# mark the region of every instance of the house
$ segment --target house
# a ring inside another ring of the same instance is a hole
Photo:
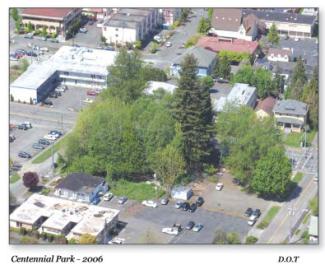
[[[103,193],[108,190],[108,186],[104,179],[101,177],[92,176],[87,174],[81,173],[72,173],[66,177],[56,186],[54,195],[61,197],[82,202],[91,203],[98,199],[98,193],[102,192]]]
[[[266,117],[269,117],[273,115],[273,108],[276,103],[276,99],[274,97],[270,96],[268,96],[268,97],[264,99],[259,101],[257,105],[255,110],[257,117],[262,119]]]
[[[181,8],[161,8],[163,9],[159,9],[160,15],[161,13],[162,24],[163,28],[170,28],[176,21],[180,19],[181,13]]]
[[[235,83],[229,94],[225,97],[221,97],[216,101],[213,102],[213,107],[214,111],[219,112],[225,111],[228,105],[243,106],[248,106],[252,108],[254,108],[256,104],[257,96],[256,87],[250,86],[247,84],[239,83]]]
[[[284,49],[286,48],[281,49],[273,48],[269,48],[267,55],[267,57],[268,61],[277,62],[288,62],[291,60],[292,54],[292,50],[290,49]]]
[[[258,53],[258,49],[259,45],[257,41],[249,41],[238,39],[227,39],[216,37],[202,36],[198,41],[197,46],[207,49],[214,52],[218,53],[221,51],[228,51],[242,53],[246,53],[252,56],[254,56]]]
[[[102,35],[106,38],[106,42],[111,43],[120,44],[133,43],[137,41],[142,40],[154,32],[160,23],[159,13],[158,9],[154,8],[143,9],[129,8],[122,8],[117,10],[115,14],[112,15],[110,19],[103,24],[102,31]]]
[[[198,76],[206,76],[211,75],[216,64],[217,60],[216,54],[213,52],[205,49],[201,47],[192,47],[188,49],[187,49],[184,54],[176,58],[172,63],[170,67],[170,71],[171,75],[175,76],[179,76],[179,72],[181,68],[181,62],[183,61],[184,57],[190,54],[194,55],[194,56],[197,60],[198,64],[197,73]]]
[[[172,189],[171,194],[172,198],[176,200],[183,200],[185,201],[189,199],[193,196],[193,192],[191,188],[189,187],[181,186],[177,186]]]
[[[258,35],[258,22],[257,18],[253,16],[249,16],[244,19],[241,9],[231,8],[215,8],[213,11],[211,26],[209,33],[217,36],[223,38],[237,39],[241,39],[249,41],[252,41],[256,39]]]
[[[160,89],[161,89],[168,93],[172,94],[176,90],[177,86],[166,82],[150,81],[147,83],[147,87],[144,91],[144,93],[148,95],[152,95],[154,92]]]
[[[277,126],[282,129],[288,132],[301,132],[306,124],[307,118],[308,108],[307,104],[296,100],[289,99],[287,100],[281,100],[276,103],[274,107],[273,111]]]
[[[243,9],[243,13],[245,16],[251,14],[255,15],[259,20],[265,23],[267,29],[269,30],[274,23],[278,31],[279,35],[284,36],[288,36],[294,38],[312,38],[314,26],[317,20],[317,16],[310,16],[298,14],[294,13],[280,12],[276,10],[268,11],[264,10],[248,9]]]
[[[110,51],[99,49],[93,49],[81,47],[62,46],[53,56],[39,63],[34,63],[29,66],[27,70],[10,85],[10,94],[13,98],[14,101],[30,103],[30,102],[35,104],[45,99],[51,90],[52,91],[61,83],[62,83],[70,87],[83,87],[97,89],[103,89],[107,87],[107,78],[108,74],[107,67],[113,64],[117,53],[116,51]]]
[[[64,40],[68,34],[71,25],[81,17],[81,8],[24,8],[21,13],[22,22],[26,27],[30,22],[33,27],[36,30],[45,28],[48,33],[54,33],[59,35]]]
[[[10,214],[10,227],[15,228],[24,228],[28,230],[36,230],[40,233],[46,233],[54,235],[62,235],[68,239],[73,239],[78,240],[82,234],[89,234],[95,237],[98,243],[107,243],[110,233],[116,226],[118,222],[119,210],[113,209],[106,207],[101,207],[63,199],[61,198],[46,196],[35,193],[31,196]]]
[[[309,237],[310,241],[316,243],[318,240],[319,235],[318,234],[318,217],[316,216],[311,216],[310,219],[309,228],[308,233],[309,231]]]

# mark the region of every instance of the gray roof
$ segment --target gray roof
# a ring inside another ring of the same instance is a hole
[[[282,100],[277,102],[273,109],[274,113],[277,113],[291,115],[297,115],[304,116],[306,115],[308,111],[308,107],[307,104],[304,103],[296,100],[289,99],[287,100]]]
[[[276,118],[277,123],[278,122],[292,124],[298,125],[302,126],[304,123],[304,122],[298,119],[289,117],[280,117]]]
[[[215,59],[216,55],[216,53],[208,50],[201,47],[193,47],[191,48],[186,50],[186,52],[182,55],[176,58],[173,62],[173,64],[178,65],[180,65],[182,61],[186,55],[193,54],[196,59],[197,59],[199,68],[200,67],[203,67],[208,68]]]
[[[118,20],[112,19],[108,21],[103,25],[109,27],[126,28],[136,29],[138,26],[138,22],[130,21]]]
[[[147,9],[130,8],[121,8],[118,12],[118,13],[134,15],[141,16],[148,16],[151,12],[151,10]]]
[[[112,16],[112,20],[116,20],[132,22],[136,22],[140,23],[144,21],[145,19],[145,17],[140,15],[129,15],[121,13],[118,13]]]
[[[288,13],[276,11],[260,11],[252,9],[243,9],[243,15],[253,14],[259,18],[259,19],[267,21],[276,21],[289,23],[306,24],[311,25],[315,22],[316,18],[315,16],[310,16],[293,13]]]
[[[56,187],[56,189],[65,189],[70,190],[75,192],[82,191],[89,193],[90,192],[99,185],[105,181],[105,179],[101,177],[98,177],[90,175],[83,173],[74,173],[70,174],[59,183]]]

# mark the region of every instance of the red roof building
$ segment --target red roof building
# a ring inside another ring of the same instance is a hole
[[[69,14],[74,12],[77,9],[75,8],[24,8],[21,15],[24,19],[24,17],[43,18],[56,20],[60,20],[60,21],[64,20],[65,17],[69,16]]]
[[[256,41],[247,41],[239,39],[235,39],[231,40],[222,38],[214,37],[209,37],[205,36],[200,38],[197,44],[197,46],[216,52],[219,52],[224,50],[227,51],[239,52],[243,53],[247,53],[251,55],[255,53],[257,51],[258,47],[258,42]]]

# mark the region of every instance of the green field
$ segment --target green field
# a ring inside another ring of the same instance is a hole
[[[48,148],[43,151],[37,156],[32,160],[32,164],[38,164],[43,162],[49,158],[52,154],[52,146],[49,146]],[[53,149],[53,153],[55,153],[62,147],[66,140],[66,135],[65,137],[59,140],[54,144]]]
[[[110,185],[111,187],[110,192],[111,192],[116,196],[126,196],[130,199],[140,201],[152,199],[156,199],[160,197],[165,193],[160,189],[155,190],[155,186],[151,184],[148,184],[144,182],[137,182],[137,183],[124,180],[118,180],[120,181],[115,181]]]
[[[304,141],[304,133],[290,133],[286,135],[284,133],[283,136],[283,140],[285,145],[292,147],[301,147],[301,142]],[[316,132],[317,131],[309,131],[306,136],[307,146],[311,146],[310,145],[315,136]]]
[[[267,213],[263,220],[261,222],[257,227],[261,229],[263,229],[267,227],[270,223],[272,220],[276,215],[280,209],[280,207],[278,206],[273,206]]]

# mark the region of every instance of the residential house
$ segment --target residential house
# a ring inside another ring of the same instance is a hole
[[[180,19],[181,13],[181,8],[161,8],[163,9],[159,9],[160,15],[161,13],[162,25],[163,27],[168,29],[169,28],[178,20]]]
[[[281,100],[276,103],[274,107],[273,111],[277,126],[287,132],[298,132],[298,133],[302,131],[306,124],[307,118],[308,108],[307,104],[296,100],[289,99],[287,100]]]
[[[310,16],[293,13],[280,12],[276,10],[274,11],[270,11],[250,9],[243,9],[243,14],[246,15],[253,14],[261,21],[265,23],[267,29],[270,29],[273,24],[277,27],[278,33],[282,36],[288,36],[294,38],[312,38],[314,26],[317,20],[317,16]]]
[[[258,35],[258,21],[256,17],[252,16],[245,18],[243,16],[241,9],[227,8],[215,8],[213,11],[211,26],[209,33],[217,36],[223,38],[237,39],[241,39],[249,41],[252,41],[256,39]]]
[[[184,54],[176,58],[172,63],[170,67],[170,71],[171,75],[176,76],[178,76],[181,68],[181,62],[183,61],[184,57],[190,54],[194,55],[194,56],[197,60],[198,64],[197,73],[198,76],[206,76],[211,75],[216,64],[217,60],[216,54],[213,52],[205,49],[201,47],[191,47],[184,52]]]
[[[82,202],[91,203],[98,199],[98,193],[102,192],[103,193],[108,190],[108,186],[104,178],[100,177],[92,176],[87,174],[81,173],[72,173],[66,177],[56,186],[54,195],[61,197]]]
[[[256,53],[257,55],[259,51],[259,48],[258,50],[259,45],[257,41],[248,41],[240,39],[227,39],[216,37],[202,36],[199,40],[197,44],[197,46],[207,49],[214,52],[218,53],[221,51],[228,51],[242,53],[246,53],[254,57]]]
[[[70,27],[76,20],[80,18],[81,14],[81,8],[24,8],[21,14],[22,22],[26,27],[30,22],[35,30],[46,28],[48,33],[54,33],[58,34],[61,38],[65,39]]]
[[[28,230],[36,230],[40,233],[48,233],[56,236],[61,235],[65,236],[68,240],[73,239],[78,240],[83,234],[89,234],[95,237],[98,243],[107,243],[110,233],[116,226],[118,222],[119,210],[91,205],[59,198],[37,194],[33,194],[24,202],[10,214],[10,227],[15,228],[24,228]]]
[[[267,58],[269,61],[276,62],[289,62],[291,59],[292,54],[292,50],[288,48],[289,49],[282,48],[284,49],[270,48],[268,51]]]
[[[221,97],[217,100],[213,102],[213,107],[214,111],[219,112],[221,112],[225,110],[229,105],[242,106],[247,106],[253,108],[254,108],[256,104],[257,96],[256,87],[250,86],[247,84],[239,83],[235,83],[229,94],[225,97]]]
[[[273,108],[276,103],[276,99],[274,97],[270,96],[268,96],[268,97],[264,99],[259,101],[257,105],[255,110],[257,117],[261,119],[272,116],[273,114]]]

